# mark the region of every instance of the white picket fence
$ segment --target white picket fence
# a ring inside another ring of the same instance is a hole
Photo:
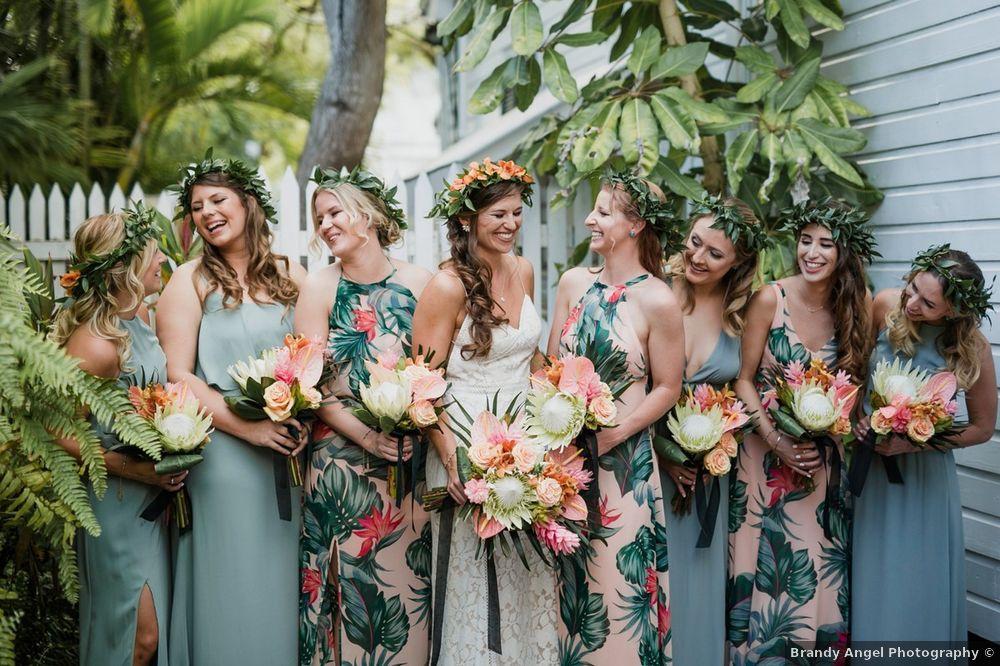
[[[52,258],[57,275],[63,271],[71,250],[72,236],[81,223],[90,216],[120,210],[130,201],[141,201],[171,218],[175,213],[176,193],[146,194],[137,183],[127,195],[116,184],[107,195],[97,183],[86,192],[80,184],[74,184],[67,198],[59,186],[52,187],[47,194],[36,184],[27,194],[17,185],[5,196],[0,192],[0,223],[6,223],[39,259]],[[580,195],[573,204],[551,212],[547,205],[552,192],[545,184],[535,185],[534,206],[525,209],[520,239],[521,253],[535,266],[535,291],[533,299],[545,319],[553,303],[559,264],[563,264],[583,231],[582,223],[590,209],[590,199]],[[387,181],[398,186],[398,196],[407,214],[409,227],[400,243],[390,249],[390,254],[433,270],[449,255],[443,224],[425,217],[432,206],[435,191],[441,187],[443,179],[459,172],[459,165],[453,165],[405,178],[393,174]],[[286,170],[276,185],[263,174],[273,192],[279,220],[274,239],[274,251],[296,258],[310,270],[331,260],[324,247],[322,255],[310,254],[309,242],[313,234],[309,207],[316,184],[310,183],[302,190],[290,168]]]

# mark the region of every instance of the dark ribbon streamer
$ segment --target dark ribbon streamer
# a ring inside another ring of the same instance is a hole
[[[288,469],[288,456],[273,451],[272,459],[275,488],[279,517],[283,521],[290,522],[292,514],[291,507],[291,502],[290,481]]]
[[[172,498],[173,493],[166,490],[161,490],[156,496],[145,508],[140,515],[145,521],[154,522],[162,515],[169,505]]]
[[[889,483],[900,485],[904,484],[903,477],[895,456],[885,456],[876,453],[875,448],[878,435],[872,428],[857,445],[849,474],[849,481],[852,494],[857,497],[861,496],[873,458],[877,455],[881,460]]]
[[[438,541],[438,551],[436,561],[436,573],[433,594],[432,643],[431,666],[436,666],[440,658],[442,635],[442,630],[450,555],[455,505],[449,498],[445,498],[440,514],[440,531]]]
[[[397,458],[395,463],[394,486],[392,491],[397,509],[401,507],[403,497],[406,491],[405,475],[406,464],[403,458],[403,452],[405,435],[399,433],[396,437],[396,450]]]
[[[711,490],[706,502],[705,476],[707,472],[704,467],[700,467],[697,474],[695,486],[695,496],[696,510],[700,527],[700,534],[695,547],[701,549],[711,547],[721,499],[721,489],[718,477],[712,476],[711,481]]]
[[[813,439],[827,473],[827,481],[824,504],[821,521],[825,537],[833,540],[831,525],[831,513],[833,508],[841,504],[840,491],[843,461],[839,449],[834,441],[828,436],[822,435]]]
[[[502,654],[500,627],[500,617],[498,585],[494,555],[492,550],[488,553],[487,564],[488,606],[488,644],[489,650],[497,654]]]
[[[580,442],[583,456],[584,468],[591,472],[591,480],[587,489],[580,492],[588,508],[588,522],[592,528],[598,525],[600,520],[599,511],[599,500],[600,496],[598,479],[599,469],[599,461],[596,434],[593,430],[584,429],[578,438]]]

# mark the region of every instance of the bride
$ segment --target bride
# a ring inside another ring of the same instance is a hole
[[[528,388],[529,371],[543,361],[537,349],[542,324],[530,296],[533,291],[532,264],[513,254],[524,202],[530,204],[532,178],[513,162],[483,160],[483,164],[474,163],[439,194],[431,216],[446,218],[451,257],[421,294],[414,316],[412,346],[416,353],[434,352],[433,363],[447,362],[448,392],[444,399],[450,407],[439,429],[428,433],[434,445],[427,458],[427,488],[446,487],[451,498],[460,505],[466,501],[456,462],[457,441],[446,422],[468,420],[458,405],[474,416],[498,393],[501,409]],[[516,554],[505,556],[498,548],[494,557],[498,617],[488,612],[488,563],[484,555],[477,558],[478,539],[470,524],[447,513],[432,513],[433,552],[432,665],[549,664],[558,663],[556,576],[530,548],[525,548],[531,570],[527,570]],[[499,618],[499,636],[487,627]]]

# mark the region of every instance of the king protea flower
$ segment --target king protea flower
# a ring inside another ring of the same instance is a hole
[[[825,391],[822,387],[812,384],[804,384],[793,391],[792,411],[800,425],[811,432],[826,432],[836,421],[840,412],[838,408],[836,391],[831,388]]]
[[[517,475],[508,475],[499,478],[491,484],[491,491],[483,505],[488,515],[507,529],[521,529],[532,524],[532,511],[535,499],[535,492]]]
[[[696,401],[690,400],[677,405],[668,419],[667,425],[677,444],[687,453],[696,454],[707,452],[717,444],[726,430],[726,422],[721,407],[715,406],[708,410],[703,410]]]
[[[259,383],[266,377],[273,377],[277,360],[277,349],[269,349],[264,351],[259,358],[252,357],[244,361],[238,361],[227,368],[227,372],[242,389],[246,389],[247,382],[250,378]]]
[[[158,409],[153,418],[153,425],[160,434],[163,448],[166,453],[188,453],[199,449],[206,443],[212,430],[212,418],[202,406],[195,399],[188,399],[186,392],[182,397]]]
[[[569,393],[560,391],[550,385],[534,389],[528,393],[524,424],[527,433],[543,450],[559,450],[569,445],[581,432],[587,415],[586,404],[582,398]]]
[[[411,390],[409,381],[402,374],[373,363],[367,363],[371,379],[369,385],[360,387],[360,398],[365,407],[379,420],[386,419],[394,423],[400,422],[407,415],[407,410],[411,403]]]
[[[927,380],[927,373],[912,366],[912,360],[908,360],[904,365],[898,357],[891,364],[883,360],[877,366],[872,380],[874,393],[882,397],[886,403],[892,403],[898,396],[904,396],[908,401],[916,399]]]

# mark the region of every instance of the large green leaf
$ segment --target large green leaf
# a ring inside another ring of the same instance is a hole
[[[464,52],[454,67],[455,72],[469,71],[481,62],[485,57],[496,33],[505,20],[510,8],[501,8],[490,13],[470,38]]]
[[[761,591],[776,599],[785,594],[798,603],[803,604],[810,600],[815,594],[817,583],[816,571],[807,549],[793,550],[781,531],[764,526],[761,530],[755,586]]]
[[[756,74],[767,74],[765,73],[776,71],[777,67],[774,62],[773,57],[762,48],[756,45],[744,45],[736,48],[736,59],[747,67],[747,69]]]
[[[726,123],[729,119],[729,115],[719,107],[714,104],[695,99],[684,90],[674,85],[663,89],[657,93],[674,100],[696,120],[701,123]]]
[[[451,11],[443,20],[438,23],[436,29],[437,35],[442,37],[450,34],[456,31],[469,17],[472,13],[474,5],[474,0],[459,0],[455,4]]]
[[[621,115],[622,103],[618,100],[614,100],[604,105],[592,122],[593,131],[578,142],[574,148],[572,158],[574,163],[581,172],[589,172],[599,168],[609,159],[618,139],[618,125]]]
[[[759,133],[757,129],[753,129],[740,134],[727,149],[725,158],[728,178],[731,190],[735,192],[739,189],[739,185],[743,177],[743,173],[747,167],[757,147]]]
[[[651,25],[645,27],[635,41],[629,58],[627,62],[627,67],[635,76],[640,76],[658,57],[660,52],[661,34],[657,27]]]
[[[658,144],[659,134],[653,113],[645,100],[634,98],[624,103],[619,128],[619,139],[621,143],[622,154],[628,164],[637,166],[637,172],[641,175],[646,175],[652,170],[659,158]]]
[[[543,50],[542,77],[546,85],[557,99],[568,104],[574,103],[580,94],[576,81],[571,73],[564,56],[556,51],[552,46]]]
[[[118,3],[114,0],[78,0],[79,9],[84,27],[91,33],[97,35],[106,35],[110,33],[114,24],[115,9]]]
[[[660,180],[673,192],[687,199],[696,201],[702,199],[706,193],[703,187],[694,179],[680,173],[676,166],[664,157],[658,163],[654,173],[656,177]]]
[[[707,56],[709,48],[709,42],[696,42],[688,45],[670,47],[652,67],[650,73],[650,78],[655,79],[667,77],[676,77],[694,73],[704,62]]]
[[[804,22],[800,9],[794,0],[776,0],[780,8],[779,18],[789,37],[794,43],[802,48],[806,48],[809,44],[811,36]]]
[[[541,82],[541,69],[536,56],[532,56],[526,59],[527,78],[527,82],[515,87],[515,103],[518,109],[522,111],[526,110],[532,103],[540,88]]]
[[[752,597],[754,588],[753,579],[753,574],[745,572],[729,579],[727,583],[727,611],[726,615],[727,623],[727,640],[735,646],[740,646],[746,641],[749,630]]]
[[[814,87],[819,73],[821,59],[817,57],[809,60],[798,66],[795,71],[789,78],[782,82],[781,86],[774,92],[774,99],[775,111],[779,113],[798,107]]]
[[[604,602],[603,594],[589,592],[586,571],[581,563],[568,559],[561,563],[561,578],[559,606],[561,618],[569,636],[579,636],[586,648],[592,651],[599,649],[604,645],[610,632],[610,625],[607,608]]]
[[[655,555],[653,534],[645,524],[639,528],[634,541],[623,546],[616,555],[616,567],[626,581],[634,585],[641,585],[645,583],[647,569],[653,567],[655,563]]]
[[[581,47],[588,46],[600,43],[604,41],[608,38],[608,34],[598,31],[591,31],[580,33],[567,33],[560,36],[554,43],[557,44],[563,44],[574,47]]]
[[[776,72],[768,72],[750,81],[739,89],[735,97],[736,101],[747,104],[757,102],[761,99],[777,85],[780,80],[780,78]]]
[[[860,151],[868,141],[862,133],[851,128],[832,127],[820,121],[808,118],[799,120],[795,124],[798,130],[805,136],[810,135],[838,153],[846,153]]]
[[[410,627],[408,617],[398,595],[387,599],[377,585],[355,578],[341,577],[341,586],[344,626],[348,639],[370,654],[381,647],[391,654],[400,651],[406,642]]]
[[[844,29],[844,22],[838,15],[829,9],[819,0],[799,0],[804,10],[816,21],[834,30],[840,31]]]
[[[468,104],[468,110],[474,114],[483,114],[491,112],[499,105],[503,98],[507,81],[508,63],[504,62],[497,66],[490,75],[484,79],[470,97]]]
[[[541,47],[544,37],[542,20],[538,7],[530,0],[525,0],[516,5],[511,13],[510,26],[512,45],[513,50],[516,54],[524,56],[532,54]]]
[[[236,28],[254,23],[272,24],[275,19],[275,4],[269,0],[196,0],[183,3],[176,9],[169,7],[173,3],[163,0],[167,7],[154,10],[151,6],[147,11],[162,16],[160,27],[168,31],[164,38],[176,38],[169,27],[174,23],[181,34],[178,48],[180,63],[187,63],[195,60],[209,48],[216,45]],[[148,20],[146,13],[143,20]]]
[[[674,148],[685,150],[689,152],[697,152],[700,144],[697,127],[693,118],[670,97],[658,93],[650,98],[650,105],[667,139]]]

